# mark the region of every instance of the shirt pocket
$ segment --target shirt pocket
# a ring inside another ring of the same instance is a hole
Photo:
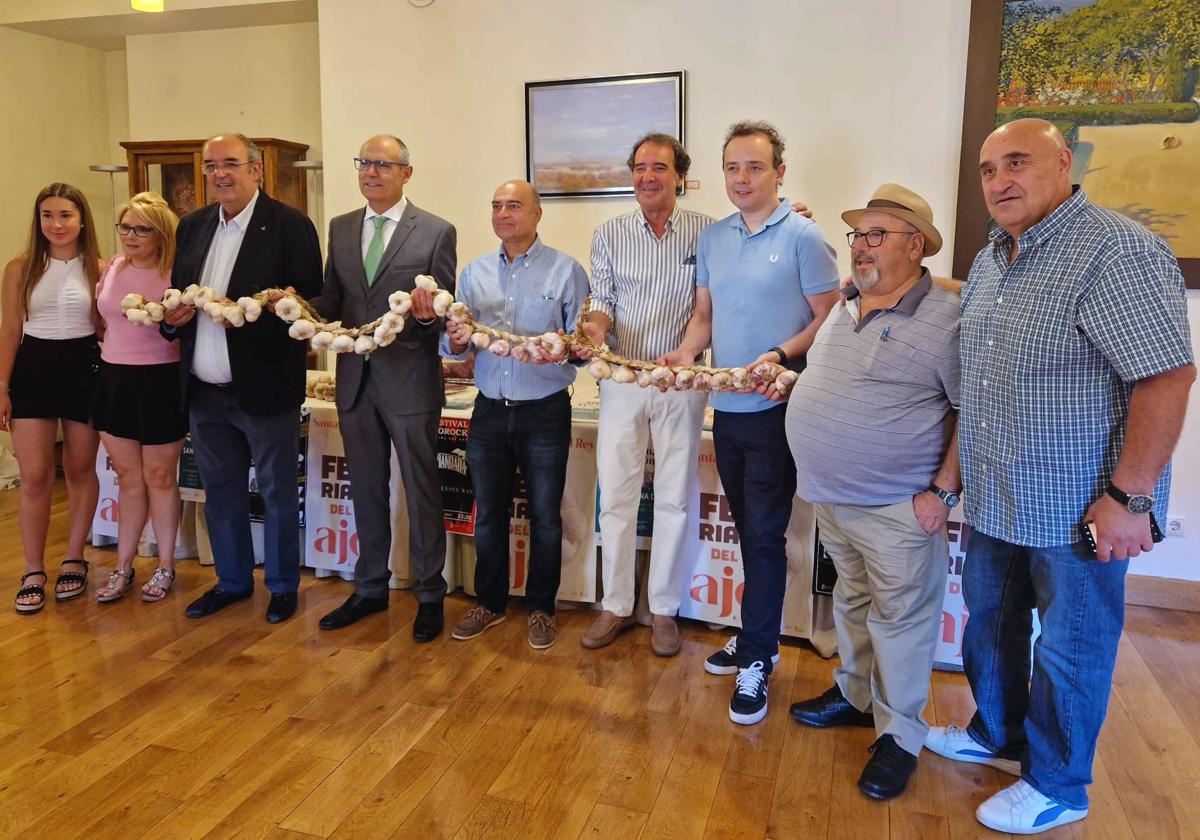
[[[524,335],[539,335],[548,331],[554,331],[564,326],[562,322],[562,304],[557,298],[540,295],[529,295],[518,307],[515,327],[517,331]]]

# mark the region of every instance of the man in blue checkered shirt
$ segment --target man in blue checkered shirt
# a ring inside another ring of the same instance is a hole
[[[976,818],[994,830],[1029,835],[1086,817],[1095,746],[1105,715],[1122,624],[1127,560],[1153,548],[1151,517],[1164,518],[1170,481],[1169,460],[1180,433],[1190,386],[1195,378],[1183,279],[1176,259],[1162,239],[1122,215],[1093,205],[1069,179],[1072,155],[1060,132],[1047,121],[1027,119],[1005,124],[990,135],[980,153],[980,171],[985,202],[998,227],[973,263],[961,302],[962,383],[960,441],[966,518],[971,527],[962,587],[970,618],[963,639],[964,666],[979,709],[968,726],[931,729],[925,746],[949,758],[994,766],[1021,779],[978,806]],[[1041,628],[1030,665],[1031,610],[1037,608]]]

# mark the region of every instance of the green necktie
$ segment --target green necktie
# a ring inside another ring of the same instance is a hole
[[[383,216],[374,216],[372,220],[374,227],[374,233],[368,247],[364,262],[365,275],[368,287],[373,285],[384,251],[384,245],[383,226],[387,218]]]

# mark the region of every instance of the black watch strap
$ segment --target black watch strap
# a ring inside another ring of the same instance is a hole
[[[1105,491],[1108,496],[1124,506],[1132,513],[1140,515],[1147,513],[1153,508],[1154,500],[1152,496],[1144,494],[1129,494],[1116,487],[1113,483],[1109,482]]]
[[[781,365],[786,365],[789,359],[788,355],[779,346],[774,346],[768,349],[768,352],[775,352],[779,357]]]

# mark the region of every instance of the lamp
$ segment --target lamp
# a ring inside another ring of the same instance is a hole
[[[97,164],[89,166],[89,170],[95,172],[99,172],[108,174],[110,183],[110,209],[115,217],[115,193],[114,178],[117,173],[123,173],[128,172],[128,167],[124,165],[114,164]],[[113,254],[119,252],[119,246],[115,225],[112,227],[113,247]],[[114,224],[120,220],[114,218]]]
[[[131,0],[131,8],[136,11],[157,13],[164,11],[164,0]]]

